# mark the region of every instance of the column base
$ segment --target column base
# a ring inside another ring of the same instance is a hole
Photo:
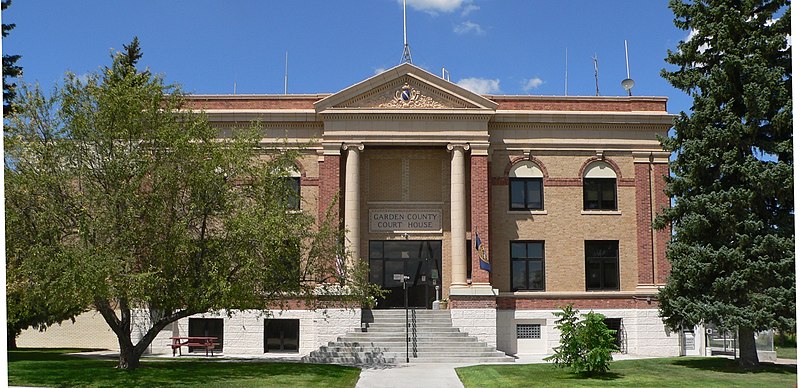
[[[486,283],[479,283],[477,284],[473,284],[470,286],[461,286],[451,285],[450,290],[450,295],[453,296],[453,295],[457,296],[461,295],[468,296],[497,296],[500,290],[492,288],[490,284]]]

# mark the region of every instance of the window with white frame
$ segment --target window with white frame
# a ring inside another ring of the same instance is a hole
[[[543,197],[543,172],[532,162],[526,161],[515,164],[509,172],[509,210],[544,210]]]
[[[613,168],[607,163],[601,161],[597,161],[588,165],[584,172],[583,181],[584,205],[584,210],[617,210],[617,195],[616,191],[617,175]]]

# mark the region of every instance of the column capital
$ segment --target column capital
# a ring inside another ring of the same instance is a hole
[[[447,145],[447,149],[451,151],[457,148],[461,148],[464,152],[470,149],[470,144],[468,143],[450,143]]]
[[[344,150],[355,149],[359,151],[363,151],[364,147],[363,143],[344,143],[341,145],[341,149]]]
[[[489,154],[489,148],[490,144],[487,142],[480,142],[478,143],[471,143],[469,144],[471,151],[471,155],[476,156],[488,156]]]
[[[632,155],[634,158],[634,163],[654,163],[658,164],[663,163],[669,163],[669,158],[671,154],[665,151],[633,151]]]
[[[337,143],[323,142],[322,145],[321,155],[323,156],[328,155],[335,155],[337,156],[341,154],[341,143]]]

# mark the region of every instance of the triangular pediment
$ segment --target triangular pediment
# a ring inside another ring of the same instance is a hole
[[[330,110],[397,110],[411,109],[418,110],[494,110],[498,107],[496,103],[410,64],[402,64],[343,90],[315,103],[315,110],[319,112]]]

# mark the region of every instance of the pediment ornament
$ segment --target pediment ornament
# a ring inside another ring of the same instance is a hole
[[[344,104],[346,107],[397,109],[443,109],[464,107],[449,101],[439,98],[435,98],[426,92],[428,91],[419,89],[408,82],[405,82],[401,85],[386,88],[374,94],[351,100]]]

